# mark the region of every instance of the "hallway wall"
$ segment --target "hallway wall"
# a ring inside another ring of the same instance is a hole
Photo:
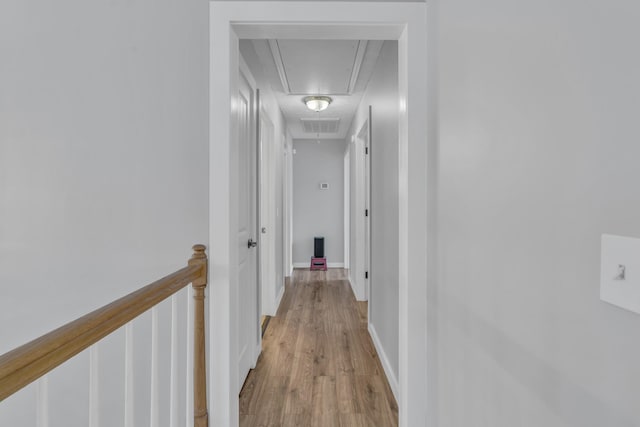
[[[638,335],[640,316],[599,301],[600,239],[602,232],[640,237],[640,166],[640,131],[638,127],[640,58],[636,53],[640,30],[640,3],[618,0],[606,2],[578,0],[526,2],[456,0],[431,3],[430,13],[436,14],[432,35],[438,78],[438,209],[439,245],[437,293],[431,292],[431,320],[437,323],[437,367],[431,371],[432,396],[437,396],[438,427],[541,427],[628,427],[640,425],[640,343]]]
[[[0,280],[0,354],[185,265],[194,243],[208,243],[208,2],[198,1],[83,2],[75,0],[45,1],[4,0],[0,4]],[[86,426],[88,422],[68,415],[88,406],[88,357],[86,352],[62,367],[63,374],[50,377],[52,426]],[[0,425],[35,425],[35,393],[32,387],[0,404]],[[112,366],[113,372],[102,371],[103,384],[117,387],[119,397],[123,389],[116,384],[124,379],[121,350],[116,343],[117,352],[102,354],[103,367]],[[148,345],[138,340],[139,403],[149,398],[148,386],[143,383],[149,364]],[[122,425],[120,399],[103,412],[102,425]],[[137,412],[136,425],[148,425],[148,410]],[[161,417],[168,417],[168,407],[162,395]],[[104,405],[110,395],[102,389]],[[164,326],[159,337],[166,343]],[[165,366],[164,352],[159,361]]]
[[[344,190],[343,177],[344,171],[343,162],[344,140],[322,140],[319,144],[314,140],[293,139],[293,160],[293,261],[295,265],[308,267],[313,253],[313,237],[325,237],[325,254],[327,262],[335,266],[342,266],[344,259],[344,223],[343,194]],[[329,188],[325,190],[318,188],[321,182],[329,183]]]
[[[398,134],[398,43],[394,41],[385,41],[380,52],[375,68],[357,111],[349,134],[356,136],[368,118],[369,105],[372,109],[372,125],[370,149],[371,179],[370,219],[371,239],[370,292],[369,298],[370,310],[370,325],[375,334],[381,357],[391,371],[387,375],[396,393],[399,362],[399,250],[398,169],[399,165]],[[354,141],[350,146],[352,159],[356,159],[356,151],[362,151],[362,147]],[[356,273],[351,280],[362,280],[363,274]],[[352,163],[354,174],[357,168],[355,163]],[[354,209],[353,215],[363,215]]]

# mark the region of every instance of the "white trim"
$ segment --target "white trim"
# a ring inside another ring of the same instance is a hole
[[[353,67],[348,88],[348,94],[353,94],[363,61],[365,54],[366,48],[368,43],[367,40],[359,40],[358,45]]]
[[[427,188],[433,188],[431,165],[435,165],[436,159],[431,162],[428,154],[435,155],[435,133],[427,123],[432,124],[433,112],[429,109],[432,93],[428,92],[427,35],[427,5],[423,3],[413,3],[422,7],[414,11],[415,15],[407,19],[407,27],[398,41],[399,102],[400,106],[399,121],[399,319],[399,427],[405,427],[431,424],[427,408],[431,400],[427,379],[428,361],[427,333],[430,329],[427,319],[427,265],[434,255],[426,247],[435,248],[427,231],[435,207],[428,204],[430,193]]]
[[[344,268],[344,263],[338,262],[327,262],[327,267],[330,268]],[[308,262],[295,262],[293,265],[294,268],[308,268],[310,267],[310,263]]]
[[[284,66],[282,57],[277,40],[271,38],[268,42],[277,71],[284,91],[286,94],[290,94],[291,92],[289,83]]]
[[[399,399],[399,386],[398,382],[397,377],[392,368],[387,355],[381,342],[374,326],[372,323],[368,323],[368,330],[375,347],[384,370],[388,381],[394,396],[397,402]]]
[[[287,171],[287,181],[286,185],[287,197],[287,219],[286,223],[287,231],[287,238],[286,242],[287,248],[287,268],[289,271],[289,277],[293,272],[293,245],[292,241],[293,237],[293,144],[292,137],[287,130],[286,141],[288,152],[286,165]]]
[[[258,344],[254,347],[253,356],[253,361],[251,365],[251,369],[255,369],[259,357],[261,353],[262,344],[260,340],[260,343]],[[245,380],[246,382],[246,377]]]
[[[435,128],[427,127],[434,119],[434,94],[429,89],[433,79],[428,68],[427,35],[427,3],[421,2],[230,1],[212,1],[210,5],[210,147],[209,152],[210,190],[209,194],[210,236],[210,334],[209,407],[211,411],[210,425],[237,427],[239,423],[237,383],[237,369],[233,369],[237,353],[238,262],[236,241],[238,194],[237,162],[236,131],[230,119],[234,107],[237,88],[238,38],[345,39],[370,40],[398,39],[399,52],[398,61],[399,83],[399,278],[399,363],[398,382],[399,427],[423,425],[428,418],[427,403],[431,401],[427,386],[428,353],[427,348],[427,287],[435,284],[427,282],[427,264],[432,262],[434,254],[426,251],[434,245],[426,237],[434,206],[427,203],[433,192],[431,167],[436,163],[427,156],[435,152]]]
[[[285,286],[283,282],[283,285],[276,299],[275,304],[275,310],[273,315],[277,314],[277,312],[279,308],[285,291]]]
[[[216,425],[234,427],[239,425],[239,406],[236,387],[238,382],[237,355],[237,333],[238,327],[236,318],[238,278],[238,264],[237,243],[234,235],[238,228],[237,212],[238,198],[236,168],[238,161],[237,144],[230,143],[237,140],[237,132],[230,119],[231,110],[230,106],[235,105],[238,82],[239,50],[231,48],[239,43],[238,37],[231,29],[230,11],[222,12],[229,5],[219,2],[211,2],[210,7],[210,92],[209,107],[210,121],[209,180],[209,206],[210,224],[209,249],[211,264],[209,270],[209,300],[210,307],[209,350],[209,397],[210,425]],[[224,61],[224,66],[219,65],[217,61]]]
[[[248,82],[252,90],[255,91],[257,87],[257,84],[255,79],[248,65],[242,56],[239,56],[238,61],[239,59],[239,69],[243,76]]]
[[[381,2],[375,0],[370,2],[363,1],[356,5],[364,8],[355,13],[360,17],[351,14],[351,19],[345,19],[338,9],[353,8],[354,5],[344,5],[346,2],[305,1],[285,1],[263,1],[259,3],[248,1],[236,1],[242,6],[253,10],[236,10],[234,14],[237,18],[233,28],[239,37],[245,39],[280,39],[313,40],[319,39],[334,40],[397,40],[401,37],[407,17],[401,18],[402,11],[391,11],[389,7],[396,7],[392,4],[379,6]],[[297,15],[306,20],[296,22],[283,18],[285,14],[290,16]],[[377,16],[368,21],[366,14],[372,8],[378,8],[371,14]],[[384,8],[389,9],[388,19],[378,12]],[[260,25],[255,25],[263,17],[268,15],[271,22],[261,22]],[[331,9],[321,3],[330,3],[337,4],[336,8]],[[219,0],[211,3],[225,2],[229,0]]]
[[[261,91],[259,117],[258,126],[260,130],[259,135],[258,161],[259,179],[259,206],[258,210],[259,214],[257,231],[258,235],[259,266],[261,311],[260,315],[272,315],[275,311],[276,284],[277,278],[275,251],[276,253],[276,190],[275,186],[276,154],[275,142],[277,137],[275,133],[275,124],[267,112],[264,103],[263,91]],[[261,232],[262,227],[266,228],[266,233]]]

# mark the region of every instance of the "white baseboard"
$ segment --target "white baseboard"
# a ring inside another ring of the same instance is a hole
[[[368,323],[368,330],[372,339],[382,365],[394,396],[399,406],[399,392],[398,394],[399,387],[397,378],[395,374],[392,369],[385,351],[376,332],[375,328],[372,323]]]
[[[273,316],[277,315],[276,314],[284,294],[285,289],[284,282],[283,283],[278,295],[276,297],[274,302],[273,300],[273,305],[271,306],[267,309],[263,309],[262,315]]]
[[[351,272],[351,270],[349,270],[349,277],[348,275],[349,280],[349,284],[355,297],[356,297],[356,300],[358,300],[358,296],[356,292],[356,286],[354,286],[355,281],[353,279]]]
[[[262,340],[260,340],[260,342],[254,349],[254,357],[251,365],[251,369],[255,369],[256,365],[257,367],[257,362],[262,350]],[[260,331],[261,333],[261,329],[260,327]]]
[[[275,310],[273,316],[275,316],[278,310],[282,300],[284,294],[285,288],[284,283],[283,283],[280,291],[277,297],[276,296],[275,306]]]
[[[327,262],[327,267],[330,268],[344,268],[344,263],[338,262]],[[294,269],[295,268],[309,268],[311,263],[307,262],[297,262],[293,264]]]
[[[351,287],[353,293],[357,301],[367,301],[363,293],[360,292],[361,288],[361,284],[354,280],[351,274],[351,269],[349,272],[349,283]]]

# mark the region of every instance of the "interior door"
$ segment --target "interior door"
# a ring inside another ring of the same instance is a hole
[[[365,226],[364,235],[364,247],[365,251],[364,255],[365,283],[365,296],[366,300],[370,300],[370,287],[371,265],[371,235],[370,237],[371,227],[370,225],[371,221],[370,196],[371,192],[370,183],[370,147],[369,138],[367,137],[364,141],[365,150],[364,163],[364,170],[365,198],[364,202],[365,208],[365,217],[364,222]]]
[[[239,250],[239,271],[237,323],[239,327],[238,346],[239,392],[250,369],[255,366],[260,347],[257,271],[257,182],[257,140],[256,136],[257,108],[256,92],[250,83],[253,79],[241,68],[239,81],[238,112],[238,144],[239,166],[238,172],[239,180],[238,190],[239,208],[238,228]]]
[[[367,121],[363,127],[361,136],[364,147],[364,165],[363,169],[364,199],[365,215],[364,222],[364,269],[365,273],[364,280],[365,299],[370,300],[370,288],[372,270],[371,261],[371,180],[371,106],[369,106],[369,116]]]

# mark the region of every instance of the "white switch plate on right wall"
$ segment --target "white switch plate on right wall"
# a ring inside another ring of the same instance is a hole
[[[603,234],[601,238],[601,267],[600,296],[601,300],[633,312],[640,314],[640,239],[636,238]]]

